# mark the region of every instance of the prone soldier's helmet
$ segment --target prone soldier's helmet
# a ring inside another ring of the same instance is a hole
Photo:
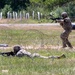
[[[13,48],[15,55],[20,49],[21,51],[21,47],[19,46],[14,46]]]
[[[64,18],[68,17],[68,16],[67,12],[64,12],[60,15]]]

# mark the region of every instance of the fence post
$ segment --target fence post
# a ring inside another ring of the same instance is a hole
[[[7,19],[10,19],[10,14],[11,13],[7,12]]]
[[[32,14],[33,20],[35,18],[34,14],[35,14],[33,10]]]
[[[37,12],[38,20],[40,20],[40,12]]]
[[[17,20],[18,16],[17,12],[15,12],[15,13],[15,17]]]
[[[20,16],[20,20],[22,20],[22,15],[21,10],[19,14]]]
[[[26,13],[26,19],[29,19],[29,13]]]
[[[25,11],[23,11],[23,14],[22,16],[25,20]]]
[[[2,19],[2,12],[0,12],[0,19]]]
[[[41,12],[40,17],[42,19],[43,14]]]
[[[12,19],[12,13],[9,13],[9,18]]]
[[[13,19],[15,19],[15,12],[13,10]]]

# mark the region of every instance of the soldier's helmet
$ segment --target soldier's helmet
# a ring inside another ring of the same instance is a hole
[[[13,49],[15,54],[22,49],[21,48],[20,46],[19,46],[14,46]]]
[[[68,16],[67,12],[64,12],[60,15],[64,18],[68,17]]]

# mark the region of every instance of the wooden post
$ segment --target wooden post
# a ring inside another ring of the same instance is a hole
[[[40,17],[42,19],[43,14],[41,12]]]
[[[37,12],[38,20],[40,20],[40,12]]]
[[[29,19],[29,13],[26,13],[26,19]]]
[[[13,10],[13,19],[15,19],[15,12]]]
[[[23,11],[22,14],[22,18],[26,19],[25,18],[25,11]]]
[[[17,20],[18,16],[17,12],[15,12],[15,13],[15,17]]]
[[[20,20],[22,20],[22,15],[21,10],[19,14],[20,16]]]
[[[7,12],[7,19],[10,19],[10,12]]]
[[[35,14],[33,10],[32,14],[33,20],[35,18],[34,14]]]
[[[12,19],[12,13],[9,13],[9,19]]]
[[[2,19],[2,12],[0,12],[0,19]]]

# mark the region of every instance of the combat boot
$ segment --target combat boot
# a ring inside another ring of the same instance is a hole
[[[67,43],[68,47],[73,48],[70,42]]]
[[[65,45],[67,44],[63,44],[63,47],[62,48],[68,47]]]
[[[60,55],[62,56],[57,57],[58,59],[65,58],[66,58],[65,54]]]

